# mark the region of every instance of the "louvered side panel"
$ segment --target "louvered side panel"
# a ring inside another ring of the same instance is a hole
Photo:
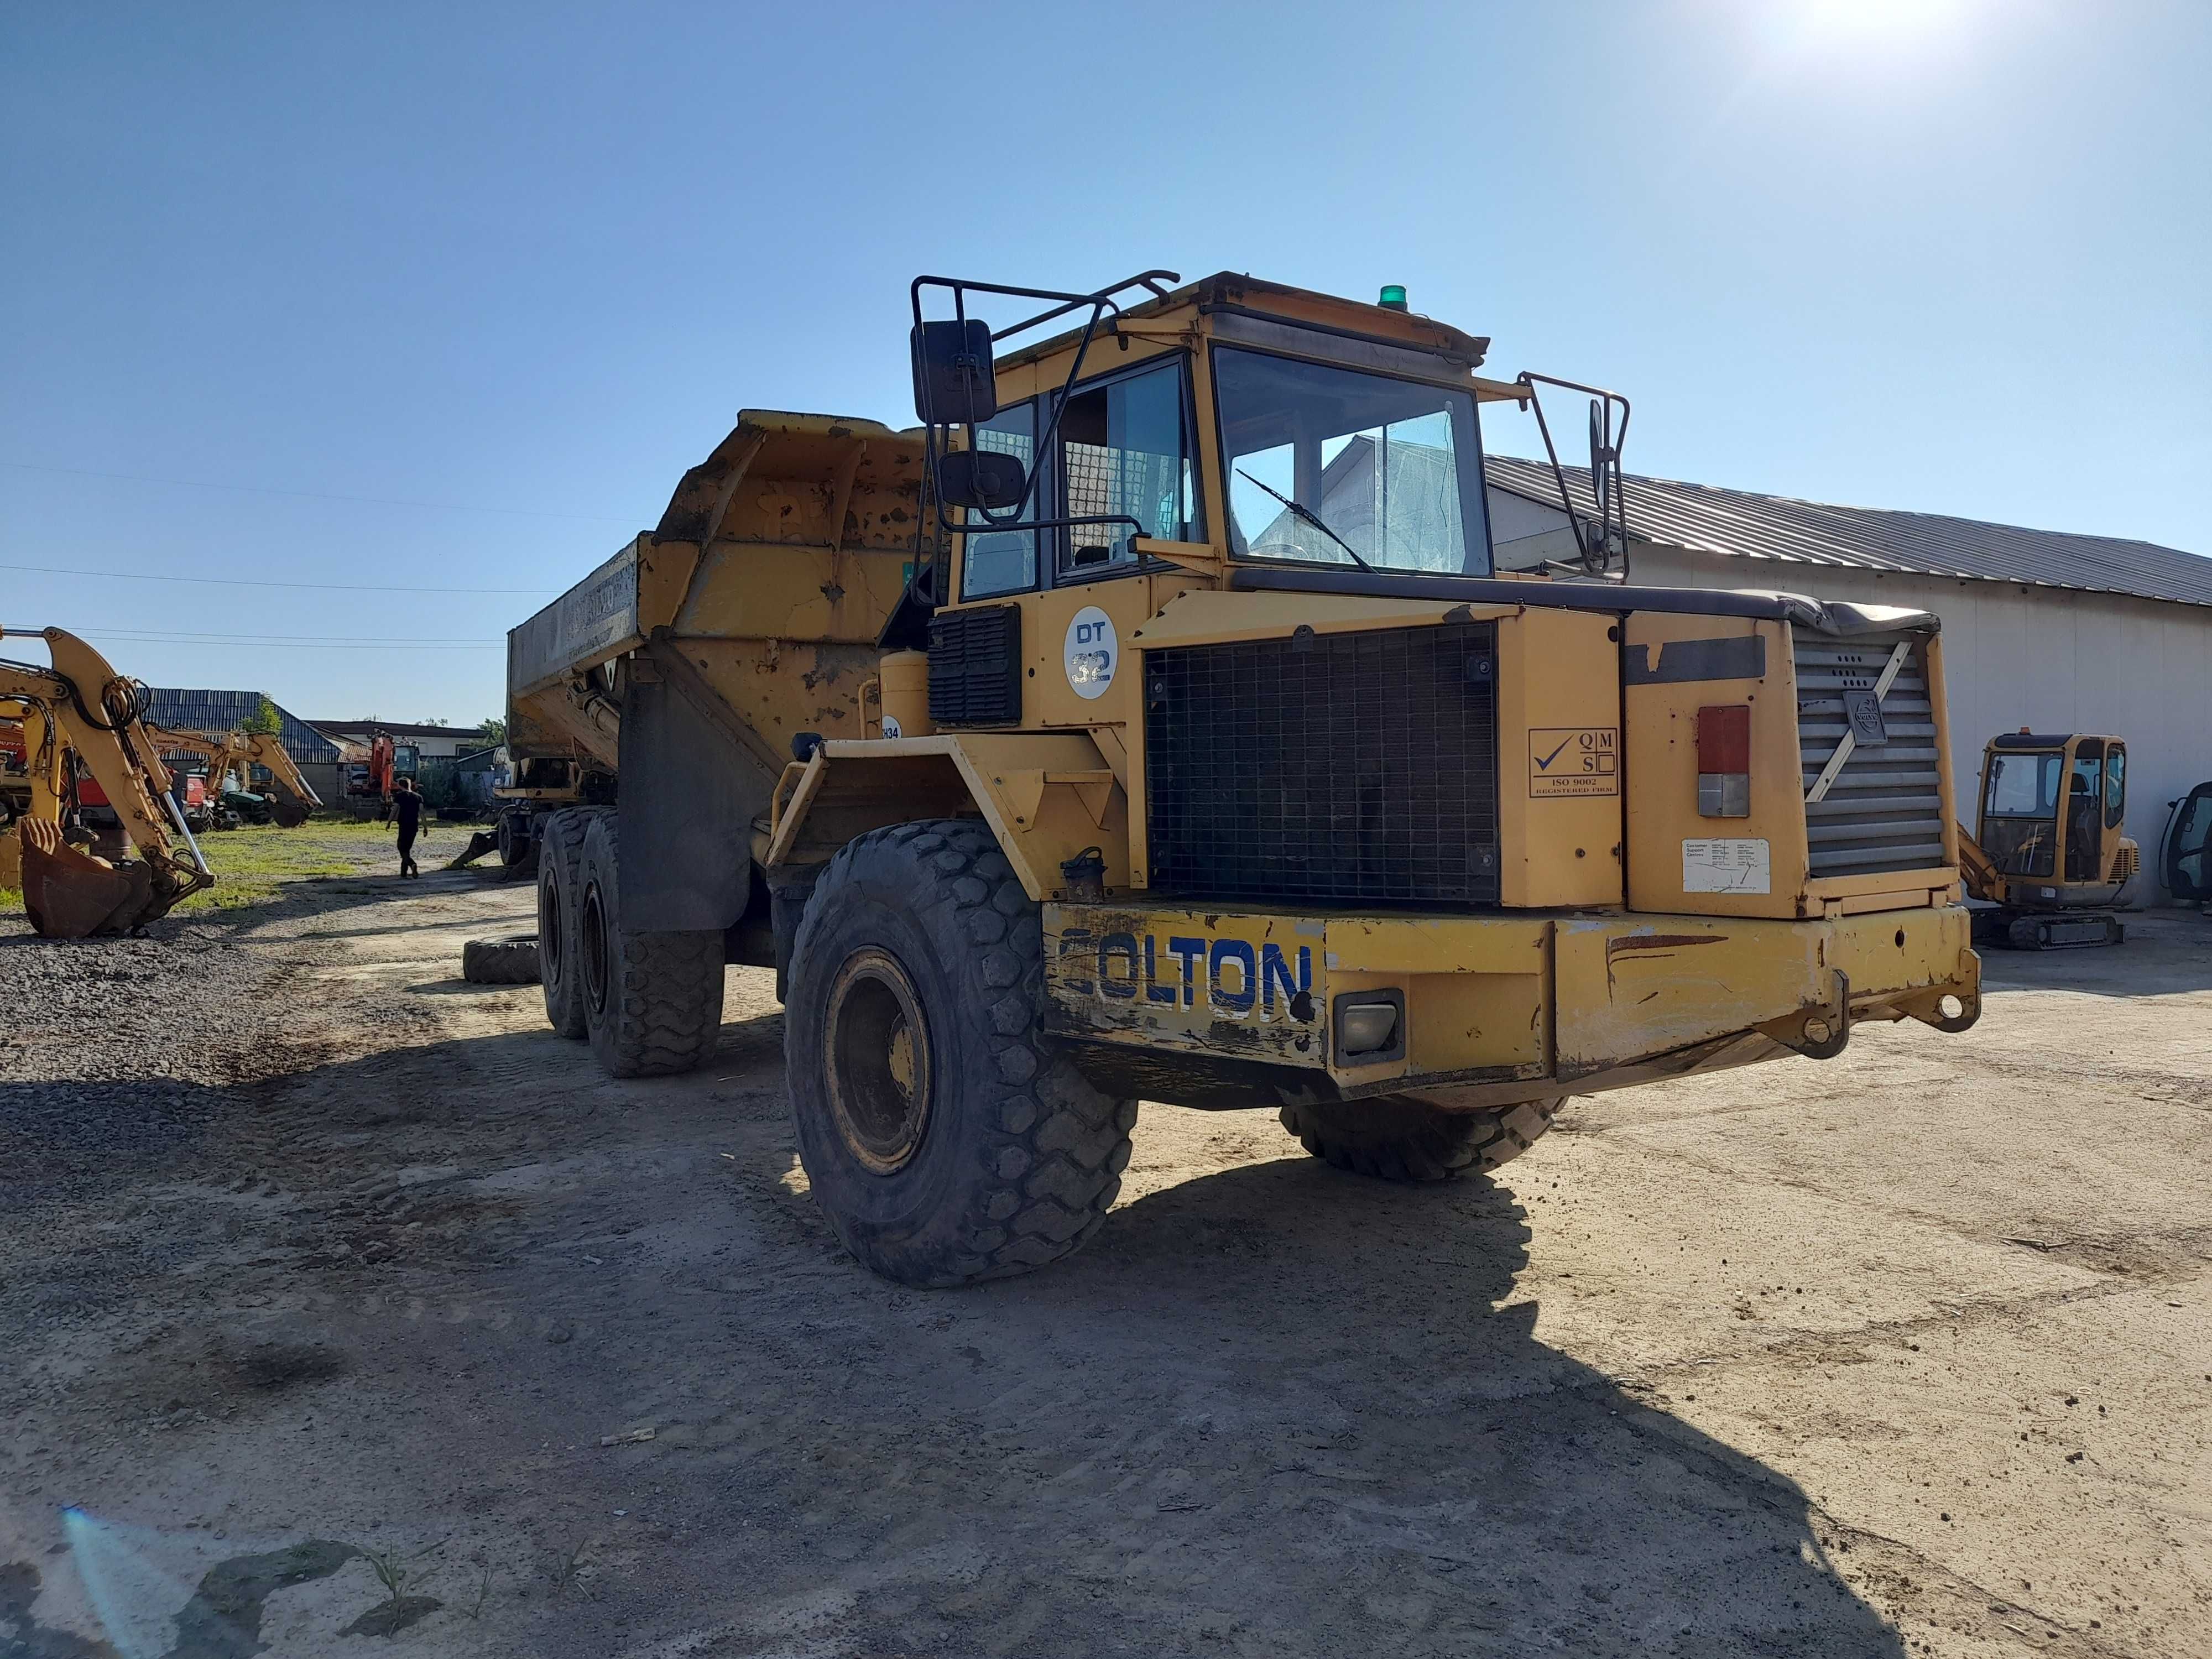
[[[1794,641],[1802,787],[1811,793],[1851,726],[1845,693],[1871,693],[1899,644],[1906,646],[1908,657],[1880,705],[1886,740],[1869,743],[1862,735],[1820,800],[1806,803],[1811,876],[1820,878],[1941,867],[1944,863],[1940,752],[1927,677],[1925,642],[1914,634],[1860,635],[1846,641],[1800,630]]]

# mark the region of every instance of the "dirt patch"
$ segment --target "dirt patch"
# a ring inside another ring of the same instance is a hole
[[[1497,1177],[1412,1191],[1337,1174],[1304,1155],[1268,1115],[1143,1109],[1122,1200],[1091,1248],[1048,1273],[949,1294],[914,1293],[870,1278],[837,1249],[795,1165],[770,975],[732,971],[718,1054],[692,1078],[613,1085],[544,1026],[536,988],[451,994],[462,942],[527,925],[528,890],[434,874],[421,883],[326,882],[217,923],[188,923],[64,995],[0,1061],[0,1139],[16,1224],[0,1237],[0,1653],[107,1656],[108,1616],[205,1623],[192,1656],[329,1653],[391,1633],[421,1655],[647,1656],[1103,1653],[2176,1654],[2212,1648],[2212,1595],[2192,1475],[2212,1454],[2212,1304],[2203,1220],[2212,981],[2198,919],[2146,918],[2089,972],[1996,958],[1984,1024],[1967,1037],[1865,1028],[1835,1062],[1794,1061],[1571,1105],[1558,1132]],[[59,1516],[77,1504],[116,1551],[121,1612],[95,1608]],[[213,1048],[192,1056],[159,1036],[204,1011],[204,991],[224,1004]]]

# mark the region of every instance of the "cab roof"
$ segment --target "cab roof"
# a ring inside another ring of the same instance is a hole
[[[1218,312],[1261,315],[1274,320],[1395,346],[1432,352],[1471,371],[1482,364],[1491,341],[1426,317],[1224,270],[1121,310],[1120,318],[1131,323],[1155,320],[1184,309],[1200,316]],[[1013,350],[997,360],[1001,368],[1030,364],[1071,349],[1082,337],[1079,327]]]

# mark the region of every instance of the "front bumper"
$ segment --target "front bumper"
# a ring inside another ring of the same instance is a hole
[[[1601,912],[1368,916],[1239,913],[1048,902],[1043,908],[1049,1024],[1107,1087],[1195,1105],[1249,1105],[1405,1092],[1466,1108],[1547,1093],[1589,1093],[1665,1076],[1801,1053],[1823,1057],[1839,1052],[1856,1021],[1915,1018],[1944,1030],[1962,1030],[1979,1015],[1979,971],[1966,909],[1955,904],[1799,921]],[[1389,1000],[1402,1000],[1401,1040],[1380,1051],[1339,1054],[1338,1001]]]

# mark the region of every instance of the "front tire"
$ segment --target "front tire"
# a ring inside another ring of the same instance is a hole
[[[1279,1121],[1312,1155],[1349,1172],[1402,1182],[1432,1182],[1494,1170],[1528,1150],[1549,1127],[1565,1097],[1539,1099],[1475,1112],[1447,1112],[1413,1099],[1388,1096],[1349,1102],[1284,1107]]]
[[[1137,1105],[1094,1088],[1044,1032],[1042,919],[987,828],[971,820],[937,820],[878,830],[845,846],[819,879],[798,927],[786,1006],[786,1058],[802,1164],[817,1202],[847,1249],[877,1274],[911,1286],[946,1287],[1024,1273],[1070,1255],[1102,1225],[1128,1158]]]
[[[580,911],[574,922],[579,977],[588,1039],[604,1072],[617,1079],[678,1074],[695,1069],[713,1052],[718,1039],[724,987],[723,934],[719,929],[635,933],[621,927],[618,814],[608,811],[593,818],[585,836]]]

